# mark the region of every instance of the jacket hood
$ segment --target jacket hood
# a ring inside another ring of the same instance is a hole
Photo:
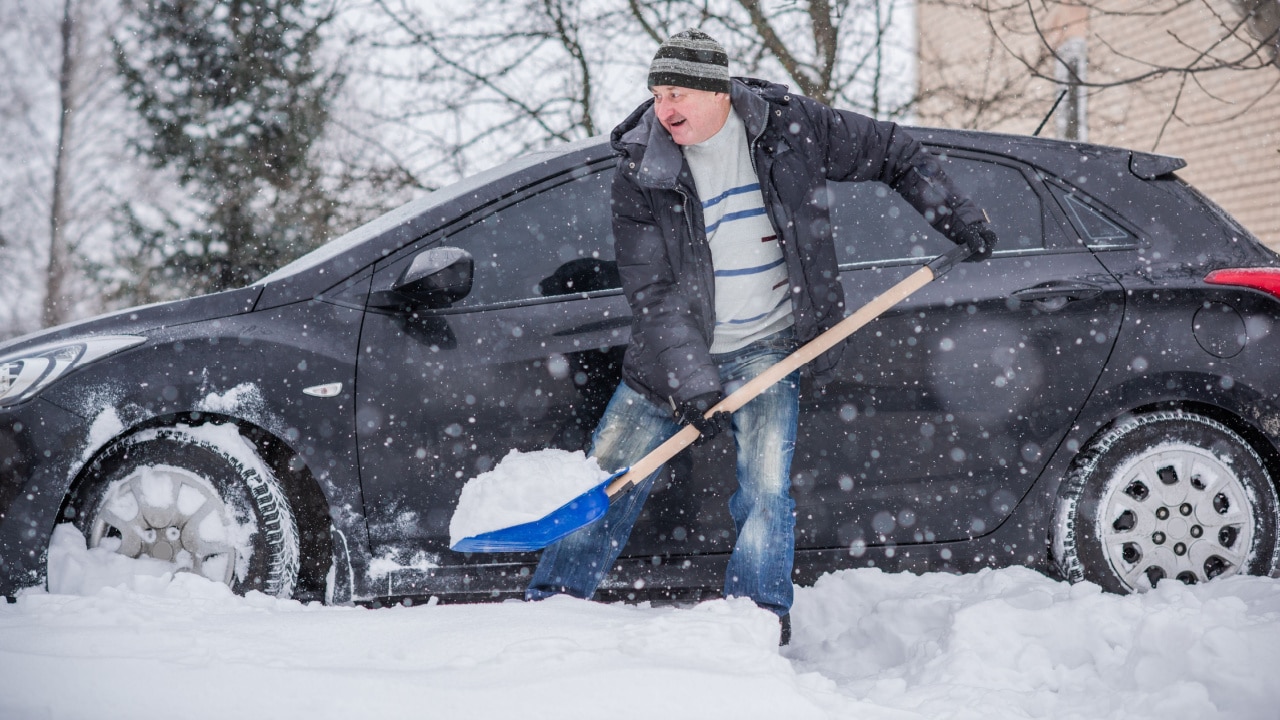
[[[635,176],[640,185],[661,188],[674,188],[683,165],[683,153],[653,113],[654,99],[649,99],[636,108],[625,120],[613,129],[610,138],[615,150],[632,158],[639,166],[635,171]],[[731,86],[731,103],[752,137],[758,137],[767,126],[770,103],[788,104],[791,98],[786,86],[758,79],[734,77]]]

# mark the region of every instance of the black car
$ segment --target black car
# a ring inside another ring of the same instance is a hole
[[[509,597],[523,590],[537,554],[466,555],[448,550],[449,522],[462,485],[515,449],[582,448],[618,381],[630,320],[613,259],[608,191],[616,157],[602,138],[524,157],[406,205],[243,289],[126,311],[22,338],[0,347],[0,594],[45,582],[49,537],[59,523],[72,523],[94,545],[159,558],[245,590],[309,599],[377,604],[415,597],[461,600]],[[1114,148],[963,131],[919,129],[915,133],[989,214],[1002,242],[991,261],[958,266],[858,332],[847,345],[839,379],[821,388],[806,385],[793,481],[797,510],[797,583],[847,567],[957,571],[1020,564],[1123,592],[1146,589],[1163,577],[1198,583],[1222,575],[1275,573],[1278,561],[1276,478],[1280,473],[1280,265],[1276,255],[1176,175],[1181,159]],[[726,503],[735,481],[724,438],[677,457],[656,490],[604,592],[617,597],[694,598],[717,591],[734,537]],[[856,308],[952,245],[886,186],[832,184],[827,194],[847,297]]]

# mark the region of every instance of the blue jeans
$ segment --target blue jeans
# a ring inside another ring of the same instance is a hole
[[[790,495],[790,467],[794,452],[799,404],[798,373],[793,373],[758,395],[732,415],[731,430],[737,447],[737,489],[728,502],[738,532],[724,580],[724,596],[746,597],[781,616],[788,613],[794,599],[791,577],[794,555],[794,502]],[[559,593],[590,599],[621,552],[661,469],[613,500],[604,517],[545,548],[525,595],[527,600],[538,600]],[[614,394],[594,434],[591,452],[603,469],[619,470],[642,458],[681,428],[669,408],[659,407],[622,382]],[[796,348],[792,331],[786,330],[734,352],[712,356],[727,394],[779,361]]]

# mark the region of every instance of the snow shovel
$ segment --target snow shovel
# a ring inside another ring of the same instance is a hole
[[[638,484],[694,441],[700,433],[692,424],[686,426],[634,464],[617,472],[596,486],[543,517],[536,520],[463,538],[451,548],[460,552],[510,552],[538,550],[603,517],[612,499],[634,484]],[[934,259],[841,321],[743,385],[707,411],[707,415],[723,411],[732,413],[772,385],[833,347],[904,299],[947,272],[973,252],[966,246],[962,245]]]

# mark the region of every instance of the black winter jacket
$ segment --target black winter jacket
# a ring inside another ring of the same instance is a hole
[[[798,341],[806,342],[841,320],[845,312],[829,218],[827,182],[880,180],[897,191],[938,229],[954,239],[960,227],[983,220],[983,212],[956,192],[933,156],[899,126],[828,106],[788,91],[785,86],[747,78],[733,79],[731,104],[744,122],[769,219],[780,239],[792,289],[792,307]],[[619,273],[633,316],[631,340],[624,357],[623,381],[664,407],[722,388],[709,352],[714,325],[714,277],[699,199],[684,154],[655,117],[650,99],[613,130],[611,140],[621,156],[612,187],[613,224]],[[842,349],[837,346],[806,368],[820,383],[830,379]]]

